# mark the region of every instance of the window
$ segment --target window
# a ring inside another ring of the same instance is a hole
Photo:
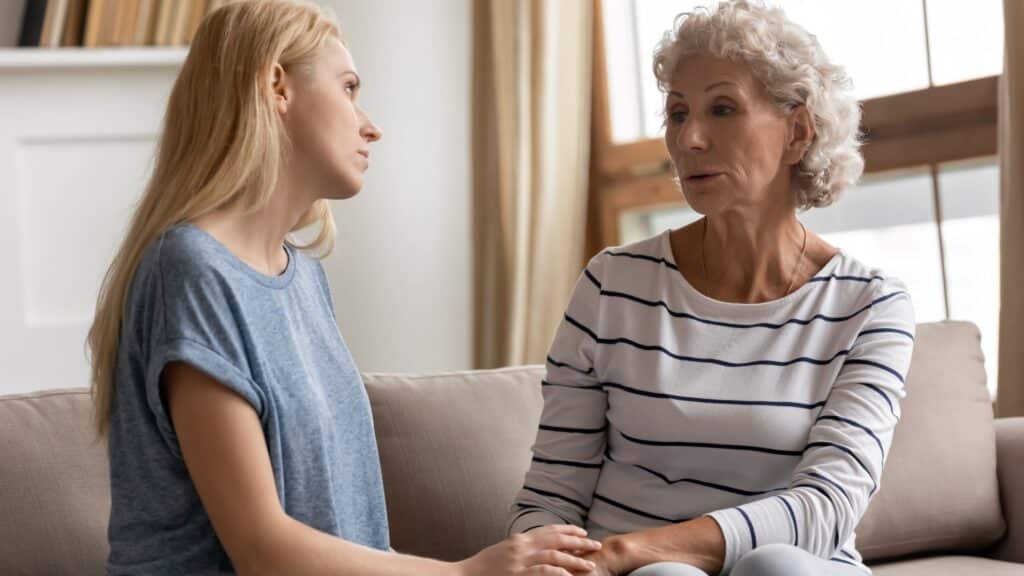
[[[817,36],[831,58],[847,67],[864,111],[866,173],[859,186],[847,191],[836,205],[800,214],[806,225],[855,258],[902,278],[912,293],[919,323],[949,318],[973,321],[981,329],[990,391],[995,395],[997,378],[999,262],[998,167],[996,160],[997,76],[1002,68],[1002,1],[980,0],[965,11],[963,4],[939,0],[769,0]],[[685,206],[673,178],[662,138],[662,98],[653,76],[652,53],[678,14],[707,3],[693,0],[596,0],[595,71],[591,198],[595,215],[589,235],[590,251],[643,238],[696,220],[700,216]]]

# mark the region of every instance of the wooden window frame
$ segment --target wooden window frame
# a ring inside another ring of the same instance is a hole
[[[998,75],[954,84],[939,86],[862,101],[862,131],[866,141],[862,148],[866,174],[917,167],[935,166],[942,163],[997,154]],[[621,243],[619,221],[624,211],[676,205],[683,202],[663,139],[657,138],[625,143],[614,143],[612,137],[605,50],[602,0],[592,0],[594,4],[591,159],[589,192],[590,204],[586,253],[593,256],[604,247]]]

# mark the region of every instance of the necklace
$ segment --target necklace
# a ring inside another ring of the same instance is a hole
[[[803,223],[799,221],[802,231],[802,240],[800,253],[790,275],[790,280],[784,293],[783,296],[788,295],[792,289],[795,281],[797,271],[805,253],[807,238],[807,232]],[[703,274],[705,281],[710,282],[706,264],[706,253],[705,248],[706,244],[707,222],[707,218],[704,218],[702,228],[701,261]]]

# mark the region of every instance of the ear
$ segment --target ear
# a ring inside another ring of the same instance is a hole
[[[789,165],[798,164],[803,158],[807,150],[813,142],[815,135],[815,130],[812,116],[805,105],[799,105],[790,112],[788,118],[788,134],[784,156],[785,163]]]
[[[279,63],[275,63],[271,72],[271,90],[275,108],[279,114],[283,115],[287,113],[292,99],[291,79],[284,69]]]

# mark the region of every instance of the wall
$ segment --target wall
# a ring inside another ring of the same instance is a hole
[[[336,11],[363,82],[361,102],[384,133],[383,139],[371,147],[371,164],[364,189],[357,197],[333,205],[339,231],[337,250],[325,262],[335,297],[338,321],[360,368],[367,371],[419,371],[469,368],[472,360],[471,133],[471,0],[435,0],[428,2],[401,0],[327,0]]]

